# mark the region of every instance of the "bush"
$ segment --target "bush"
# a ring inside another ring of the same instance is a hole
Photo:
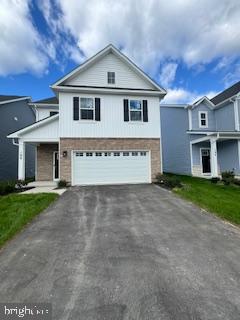
[[[217,184],[218,181],[219,183],[220,179],[219,177],[213,177],[212,179],[211,177],[211,182],[215,184]]]
[[[234,171],[224,171],[226,172],[222,172],[222,180],[224,184],[225,185],[229,185],[234,182]]]
[[[177,188],[175,187],[181,188],[182,186],[181,181],[178,177],[174,176],[170,176],[163,174],[159,174],[156,176],[157,184],[158,184],[170,189]]]
[[[67,187],[67,183],[66,180],[59,180],[58,183],[58,188],[63,188]]]
[[[17,180],[16,183],[17,189],[22,190],[24,186],[26,186],[28,182],[25,180]]]
[[[11,193],[15,191],[15,181],[3,181],[1,182],[0,183],[0,195],[5,195]]]

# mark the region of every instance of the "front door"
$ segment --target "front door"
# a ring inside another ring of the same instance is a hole
[[[54,151],[53,154],[53,178],[54,180],[58,180],[59,178],[59,155],[58,151]]]
[[[210,154],[210,149],[206,148],[208,149],[201,149],[202,166],[202,173],[205,174],[209,174],[211,173],[211,169]]]

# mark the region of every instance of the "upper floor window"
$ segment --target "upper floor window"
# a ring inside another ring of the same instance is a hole
[[[94,102],[93,98],[80,98],[80,119],[83,120],[94,120]]]
[[[115,72],[108,72],[107,74],[108,80],[108,84],[115,84]]]
[[[142,121],[142,102],[139,100],[130,100],[129,106],[130,120],[131,121]]]
[[[199,127],[202,128],[207,128],[208,126],[208,114],[209,113],[205,112],[200,111],[199,114]]]

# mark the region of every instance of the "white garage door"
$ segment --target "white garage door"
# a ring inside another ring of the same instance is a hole
[[[72,185],[85,185],[108,184],[135,183],[150,183],[150,167],[149,152],[145,151],[111,151],[107,152],[95,151],[84,152],[80,151],[75,151],[73,154]]]

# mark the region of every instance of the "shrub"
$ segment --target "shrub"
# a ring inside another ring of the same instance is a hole
[[[18,189],[21,191],[22,190],[24,186],[26,186],[28,182],[24,180],[17,180],[16,183],[17,190]]]
[[[224,184],[224,185],[228,185],[234,182],[234,171],[224,171],[226,172],[222,172],[222,180]]]
[[[63,188],[67,187],[67,183],[66,180],[59,180],[58,183],[58,188]]]
[[[5,195],[11,193],[15,191],[15,181],[3,181],[1,182],[0,183],[0,195]]]
[[[182,186],[181,181],[178,177],[174,176],[170,176],[163,174],[159,174],[156,176],[157,184],[158,184],[170,189],[172,189],[176,187],[181,188]]]
[[[217,184],[218,181],[219,183],[220,179],[219,177],[213,177],[212,179],[211,177],[211,182],[215,184]]]

